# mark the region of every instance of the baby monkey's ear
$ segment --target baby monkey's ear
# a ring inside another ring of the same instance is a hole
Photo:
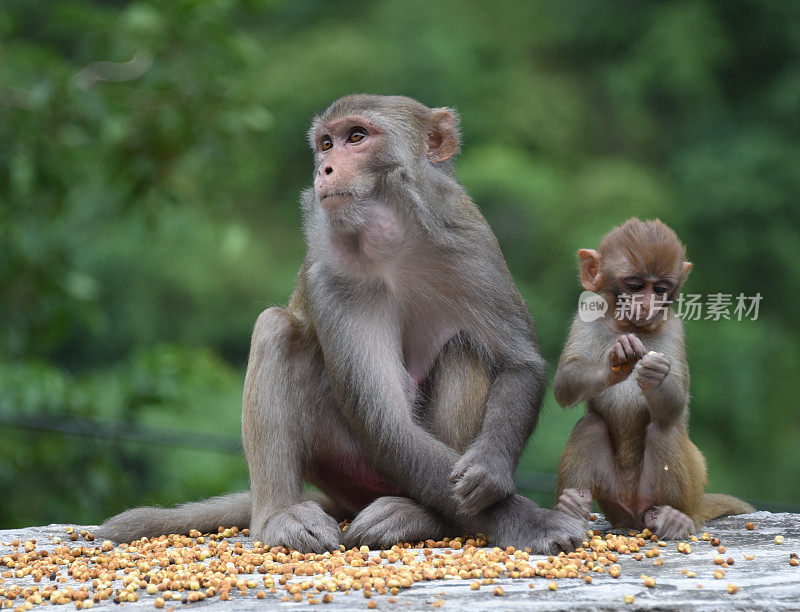
[[[599,254],[596,250],[590,249],[581,249],[577,252],[580,258],[580,275],[581,283],[585,290],[595,292],[599,291],[601,285],[600,280],[600,274],[599,270],[600,258]]]

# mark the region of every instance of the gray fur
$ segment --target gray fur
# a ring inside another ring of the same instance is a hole
[[[457,528],[442,517],[425,507],[407,498],[386,496],[377,499],[359,513],[350,525],[342,541],[347,548],[365,545],[371,548],[388,548],[398,543],[423,541],[427,539],[440,540],[453,534]]]
[[[489,531],[483,531],[494,546],[505,547],[530,547],[535,554],[556,554],[561,551],[570,552],[579,546],[586,537],[586,533],[583,522],[560,512],[541,508],[523,496],[516,494],[500,502],[483,512],[477,519],[470,522],[476,527],[489,527]]]
[[[664,539],[683,539],[696,530],[696,524],[694,520],[682,512],[667,505],[663,505],[654,507],[645,514],[645,523],[647,527]]]
[[[452,159],[431,162],[429,133],[443,109],[430,109],[409,98],[357,95],[338,100],[312,123],[308,138],[315,150],[315,171],[320,182],[323,153],[315,145],[333,122],[355,115],[375,127],[381,145],[346,185],[347,202],[333,211],[323,209],[314,187],[301,195],[307,251],[289,306],[264,311],[254,329],[243,400],[243,441],[251,479],[254,538],[310,551],[335,547],[339,540],[319,505],[302,501],[301,480],[312,482],[345,512],[359,513],[345,539],[348,544],[373,544],[441,536],[443,526],[486,535],[495,542],[543,551],[572,548],[585,536],[580,521],[542,508],[514,493],[512,475],[537,418],[546,382],[545,367],[528,310],[509,273],[496,240],[481,213],[455,178]],[[363,509],[326,478],[319,463],[342,456],[360,458],[408,495],[408,499],[386,496]],[[164,521],[167,510],[140,510],[140,520],[149,528],[186,528],[187,521]]]
[[[155,537],[163,534],[178,533],[186,533],[193,528],[203,532],[216,532],[219,527],[239,526],[243,528],[249,526],[251,509],[251,498],[249,492],[240,492],[220,496],[197,502],[186,503],[173,508],[159,508],[143,507],[127,510],[109,519],[93,532],[97,538],[124,542],[128,542],[144,537]]]
[[[321,553],[338,548],[342,535],[337,521],[324,511],[318,503],[313,501],[304,501],[290,506],[281,512],[273,515],[264,525],[259,527],[254,533],[255,538],[271,545],[280,545],[301,551]]]
[[[512,473],[536,420],[545,382],[544,368],[527,308],[512,282],[495,239],[482,216],[447,166],[429,164],[419,150],[424,144],[424,121],[429,109],[413,101],[358,96],[335,103],[315,124],[320,125],[351,113],[364,112],[397,140],[374,165],[389,169],[377,179],[370,195],[355,206],[358,212],[347,218],[352,227],[332,226],[310,190],[304,193],[308,255],[309,318],[318,333],[329,378],[349,382],[333,389],[351,426],[363,439],[373,441],[370,455],[378,466],[408,487],[411,494],[449,515],[459,510],[447,485],[430,474],[449,475],[458,455],[425,429],[413,427],[411,406],[405,392],[407,348],[416,344],[431,346],[439,352],[447,339],[441,331],[462,332],[479,348],[496,375],[487,403],[483,431],[474,442],[475,450],[469,454],[479,471]],[[404,230],[384,251],[369,244],[369,216],[376,210],[395,219]],[[335,256],[349,233],[364,248],[354,255],[356,263]],[[487,479],[487,494],[473,496],[463,509],[472,510],[497,500],[496,489]],[[395,127],[414,126],[406,139]],[[476,489],[462,486],[462,501]]]

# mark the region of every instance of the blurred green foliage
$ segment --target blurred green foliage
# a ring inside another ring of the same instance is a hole
[[[595,246],[603,233],[629,216],[660,217],[679,231],[695,264],[687,292],[764,295],[758,321],[687,322],[692,378],[692,436],[708,459],[711,489],[771,502],[800,503],[798,380],[800,373],[800,234],[800,2],[747,0],[640,3],[589,0],[476,2],[446,1],[196,0],[113,2],[4,0],[0,13],[0,417],[51,417],[54,423],[84,418],[158,430],[238,435],[241,388],[251,326],[262,308],[286,301],[303,254],[297,195],[310,179],[311,158],[304,135],[310,117],[340,95],[357,91],[410,95],[431,106],[453,105],[462,113],[465,143],[457,171],[495,230],[513,273],[536,318],[544,354],[555,363],[579,295],[575,250]],[[53,521],[93,522],[132,504],[176,502],[248,486],[244,461],[235,454],[175,445],[75,436],[0,425],[0,528]],[[563,443],[582,410],[562,411],[550,397],[521,467],[554,472]]]

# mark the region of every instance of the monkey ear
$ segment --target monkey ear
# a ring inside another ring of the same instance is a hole
[[[446,108],[438,108],[431,111],[427,136],[427,155],[428,159],[434,162],[440,162],[448,159],[457,153],[458,149],[458,135],[455,116],[451,110]]]
[[[682,273],[684,278],[688,275],[693,266],[692,262],[684,261],[682,264]]]
[[[598,252],[592,249],[581,249],[577,252],[580,258],[581,271],[580,269],[581,283],[585,290],[596,292],[599,290],[600,282],[600,276],[599,269],[600,257]]]

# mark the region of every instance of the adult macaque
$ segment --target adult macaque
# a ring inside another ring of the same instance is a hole
[[[308,251],[288,307],[264,310],[255,325],[245,383],[241,424],[252,490],[170,509],[137,508],[107,520],[100,534],[119,540],[233,524],[249,525],[255,539],[306,551],[324,551],[344,545],[386,546],[401,541],[435,538],[458,532],[483,532],[493,543],[547,551],[572,548],[584,538],[583,523],[570,516],[542,508],[515,493],[512,475],[536,421],[545,386],[545,364],[539,353],[531,317],[509,274],[493,232],[454,175],[452,160],[459,147],[456,114],[447,108],[432,109],[405,97],[354,95],[336,101],[312,123],[308,136],[315,155],[314,184],[301,194]],[[309,500],[301,489],[304,479],[325,494]],[[336,519],[356,516],[343,536]]]
[[[753,508],[735,497],[702,493],[707,480],[704,458],[687,436],[689,378],[682,321],[668,309],[693,265],[685,261],[685,249],[673,231],[658,220],[644,222],[632,218],[603,237],[598,250],[580,249],[581,282],[585,290],[598,293],[610,306],[605,316],[596,318],[576,316],[558,366],[554,384],[555,398],[565,408],[586,400],[586,415],[576,424],[560,460],[556,509],[580,518],[588,517],[593,496],[611,523],[616,527],[649,528],[664,538],[679,538],[696,529],[703,521],[723,515],[753,512]]]

